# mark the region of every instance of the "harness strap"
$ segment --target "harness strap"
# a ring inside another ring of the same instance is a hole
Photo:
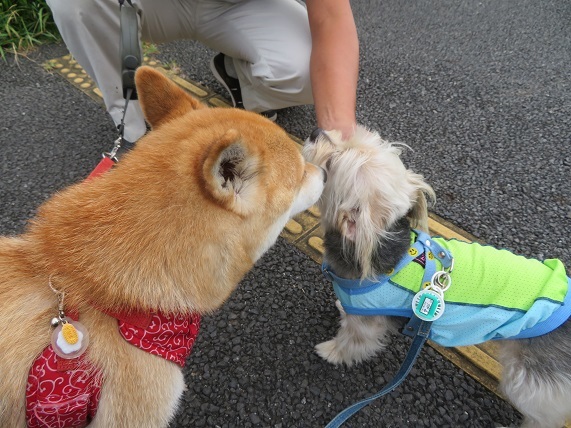
[[[416,230],[412,230],[417,236],[416,241],[412,244],[408,252],[404,255],[391,272],[384,274],[380,274],[371,279],[366,278],[359,280],[343,278],[336,275],[329,264],[325,260],[322,265],[322,271],[325,278],[346,289],[362,289],[385,282],[398,273],[420,254],[424,253],[426,262],[422,283],[429,282],[436,270],[436,265],[435,260],[439,261],[444,269],[450,268],[452,264],[452,257],[449,251],[444,248],[430,237],[427,233]],[[429,251],[434,255],[432,260],[428,255]]]
[[[382,389],[377,393],[370,397],[356,403],[348,407],[341,412],[332,420],[327,424],[326,428],[338,428],[351,417],[360,410],[375,400],[395,390],[405,379],[411,370],[419,354],[429,335],[432,322],[424,321],[416,317],[413,317],[402,332],[405,334],[413,336],[413,340],[405,359],[393,379]]]

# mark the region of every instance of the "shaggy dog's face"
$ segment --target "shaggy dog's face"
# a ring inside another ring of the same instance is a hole
[[[351,138],[343,140],[340,133],[335,131],[323,131],[307,140],[304,146],[303,154],[307,161],[325,168],[328,174],[328,179],[323,193],[318,203],[322,216],[322,222],[326,231],[335,230],[341,235],[344,249],[349,243],[355,252],[355,257],[367,276],[368,259],[380,240],[390,238],[390,233],[394,224],[404,217],[409,217],[414,227],[426,228],[426,202],[423,194],[433,195],[432,189],[426,184],[421,176],[406,169],[400,158],[401,151],[404,146],[387,142],[377,134],[359,126]]]

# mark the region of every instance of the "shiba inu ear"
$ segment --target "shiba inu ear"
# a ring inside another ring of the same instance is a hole
[[[192,97],[168,78],[161,73],[148,66],[140,66],[136,72],[135,79],[139,101],[145,117],[152,127],[156,127],[165,122],[177,117],[186,114],[188,111],[206,107],[201,103]]]
[[[221,138],[210,146],[207,156],[203,165],[203,176],[207,190],[216,201],[227,209],[242,215],[246,215],[256,207],[257,195],[261,187],[259,174],[262,168],[261,155],[254,147],[244,142],[238,131],[232,129],[227,131]]]

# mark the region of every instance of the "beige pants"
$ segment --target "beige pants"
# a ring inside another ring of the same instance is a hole
[[[197,40],[217,52],[222,52],[232,58],[240,83],[245,108],[256,112],[313,103],[309,75],[309,58],[311,50],[311,41],[306,8],[295,0],[132,0],[139,13],[141,39],[155,44],[181,39]],[[121,82],[119,5],[117,0],[47,0],[59,30],[70,52],[96,83],[102,92],[107,109],[116,124],[120,123],[124,105]],[[126,116],[125,139],[134,142],[145,133],[145,122],[139,105],[137,101],[129,103]]]

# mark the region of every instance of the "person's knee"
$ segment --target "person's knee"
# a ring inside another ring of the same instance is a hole
[[[297,58],[280,64],[279,69],[274,70],[274,76],[278,79],[272,79],[267,84],[275,89],[286,92],[299,98],[305,102],[311,100],[311,84],[309,62],[309,57],[305,58]]]

